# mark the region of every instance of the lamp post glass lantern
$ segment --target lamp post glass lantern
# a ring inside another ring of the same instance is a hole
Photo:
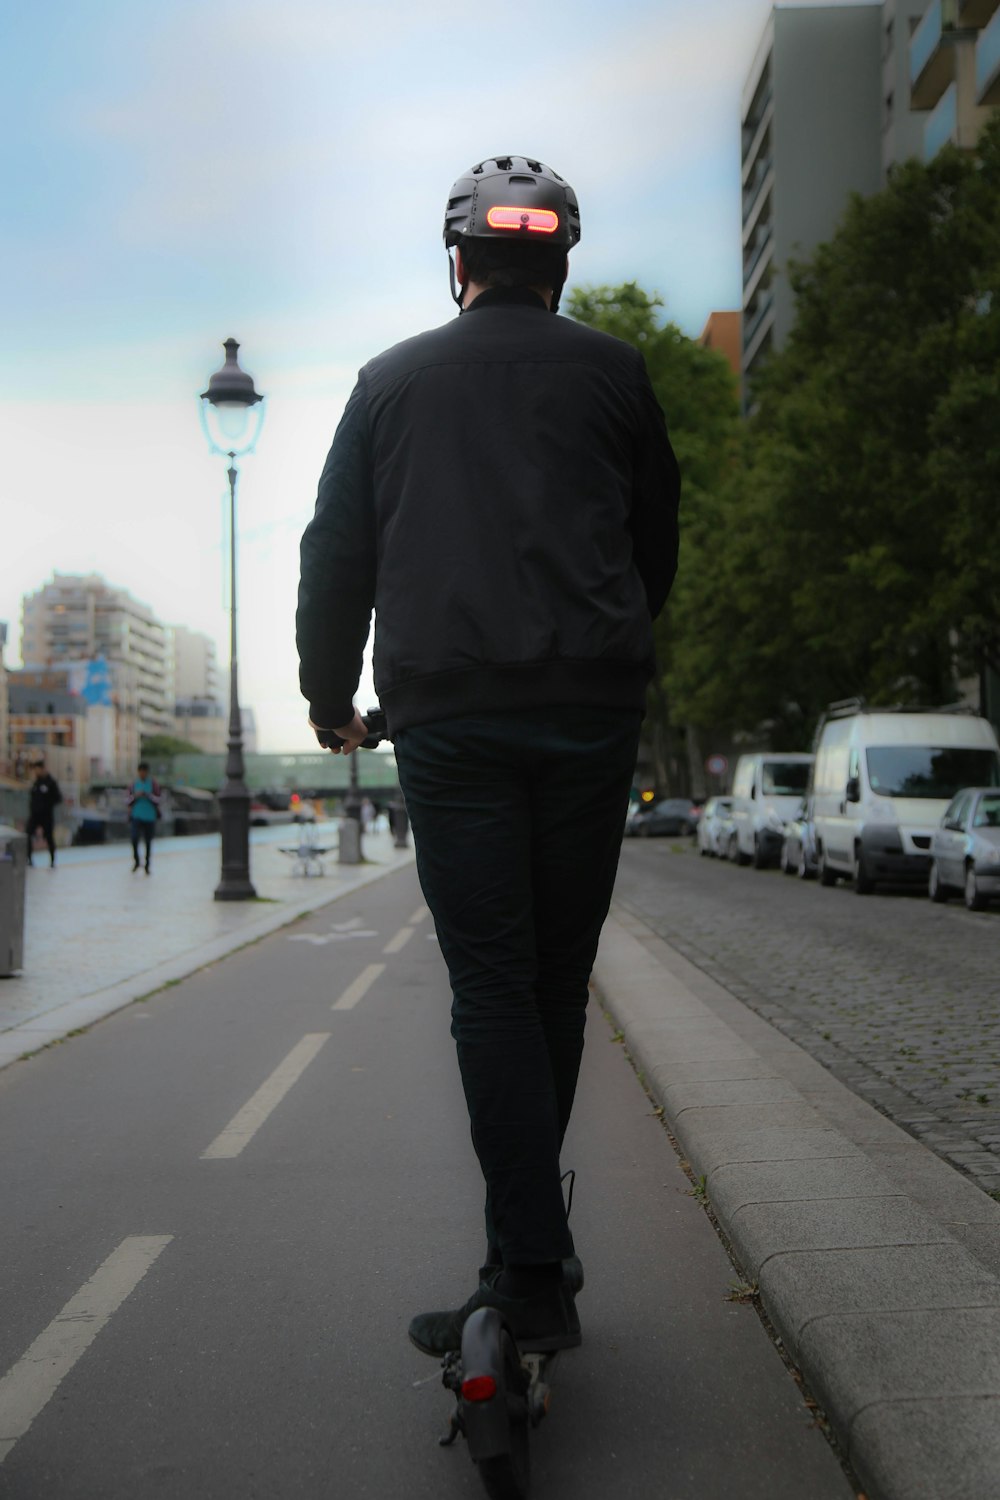
[[[228,458],[230,500],[230,713],[225,782],[219,794],[222,851],[220,880],[214,894],[216,900],[251,900],[257,895],[249,877],[249,794],[244,777],[242,724],[238,695],[236,517],[237,458],[252,453],[263,422],[264,398],[255,390],[252,377],[240,368],[237,357],[239,344],[231,337],[224,342],[225,364],[211,376],[207,390],[201,394],[201,420],[211,451]]]

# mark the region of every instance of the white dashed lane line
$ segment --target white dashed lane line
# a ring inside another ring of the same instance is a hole
[[[429,910],[424,904],[413,914],[409,920],[409,925],[417,925],[425,919],[429,914]]]
[[[380,963],[375,963],[367,966],[347,988],[331,1008],[335,1010],[348,1010],[353,1009],[383,972],[386,966]]]
[[[201,1159],[230,1159],[238,1156],[309,1065],[329,1038],[330,1033],[306,1034],[203,1153]]]
[[[153,1264],[173,1235],[128,1236],[107,1258],[87,1283],[76,1293],[18,1361],[0,1381],[0,1464],[53,1396],[61,1382]]]
[[[396,954],[402,949],[413,935],[414,927],[408,925],[401,928],[382,950],[384,954]]]

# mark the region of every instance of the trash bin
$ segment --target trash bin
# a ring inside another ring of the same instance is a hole
[[[27,840],[25,835],[11,826],[0,825],[0,976],[10,975],[23,967],[25,874],[27,857]]]

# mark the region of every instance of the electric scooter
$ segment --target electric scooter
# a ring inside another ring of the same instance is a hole
[[[530,1433],[549,1411],[552,1380],[560,1354],[519,1349],[500,1312],[489,1307],[477,1309],[464,1323],[461,1350],[444,1356],[442,1382],[456,1397],[456,1406],[451,1415],[448,1434],[439,1440],[440,1446],[450,1446],[463,1434],[490,1500],[525,1500],[530,1486]]]

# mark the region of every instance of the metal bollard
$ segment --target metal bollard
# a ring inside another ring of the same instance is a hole
[[[346,817],[341,820],[339,834],[338,862],[342,864],[351,865],[359,864],[362,859],[361,846],[361,825],[359,819],[352,817]]]
[[[11,975],[23,968],[26,863],[28,846],[27,837],[13,827],[4,825],[0,829],[0,975]]]

